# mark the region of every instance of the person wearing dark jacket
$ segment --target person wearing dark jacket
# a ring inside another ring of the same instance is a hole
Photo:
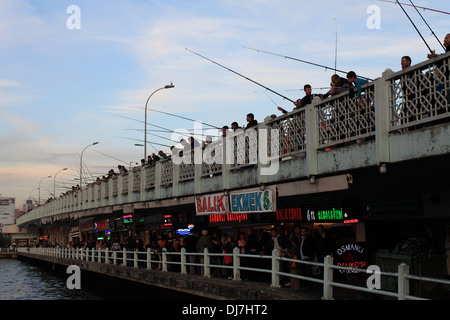
[[[300,249],[299,251],[300,255],[300,260],[305,261],[314,261],[314,242],[312,238],[308,233],[307,229],[304,226],[301,230]],[[307,277],[312,277],[312,269],[311,265],[300,263],[300,274]],[[302,279],[301,286],[303,290],[310,290],[310,283]]]

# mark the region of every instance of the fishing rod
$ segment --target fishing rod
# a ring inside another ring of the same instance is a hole
[[[450,12],[443,11],[430,8],[418,6],[416,6],[416,7],[421,9],[435,12],[439,13],[448,14],[450,15]],[[383,2],[384,2],[397,4],[396,1],[381,0],[377,0]],[[401,3],[406,6],[410,6],[412,5],[405,3]]]
[[[337,62],[337,46],[338,42],[337,37],[338,37],[337,28],[337,21],[335,17],[336,28],[335,41],[335,64],[334,69],[336,74]]]
[[[165,130],[165,132],[169,132],[178,134],[182,135],[186,135],[186,132],[180,132],[165,128],[154,124],[148,123],[146,124],[153,126],[154,126],[163,130]],[[125,116],[120,115],[116,115],[116,116],[128,119],[139,122],[144,123],[146,122],[141,120],[140,120]],[[203,134],[190,133],[189,131],[189,135],[199,135],[203,136]]]
[[[167,112],[162,111],[153,109],[148,109],[151,111],[152,111],[168,115],[183,119],[196,122],[200,122],[199,121],[185,117],[174,114]],[[216,129],[222,129],[214,125],[209,124],[205,122],[202,122],[202,124],[204,124],[208,126],[212,127]]]
[[[328,89],[328,90],[332,88],[329,85],[328,87],[324,87],[310,88],[313,90],[323,90]],[[303,91],[306,89],[287,89],[289,90],[285,90],[288,91]],[[339,87],[334,87],[337,88]]]
[[[411,4],[412,4],[419,15],[425,23],[430,30],[432,34],[433,35],[444,50],[445,51],[446,49],[442,43],[431,28],[427,22],[417,8],[411,0],[409,0]]]
[[[143,140],[137,139],[132,138],[124,137],[117,136],[118,138],[131,140],[140,142],[144,142]],[[163,144],[152,142],[154,144],[166,147],[169,147],[170,149],[171,146]]]
[[[405,10],[398,0],[396,0],[400,7],[408,18],[416,30],[419,34],[425,44],[429,50],[431,54],[434,54],[434,52],[429,46],[418,29]]]
[[[235,71],[216,62],[208,58],[193,51],[186,48],[185,47],[186,50],[203,58],[225,69],[242,77],[245,79],[250,81],[277,95],[293,103],[295,103],[294,101],[269,88],[245,76]]]
[[[299,59],[287,56],[283,56],[283,55],[271,52],[253,48],[248,47],[244,46],[244,48],[257,51],[258,52],[262,52],[285,58],[305,63],[319,67],[323,68],[327,70],[334,70],[336,74],[336,72],[343,73],[347,74],[349,72],[341,70],[337,69],[334,69],[324,65],[322,65],[304,60]],[[374,80],[366,77],[360,76],[358,77],[371,81],[373,81]]]
[[[112,156],[96,150],[93,150],[96,152],[101,154],[105,156],[113,159],[123,163],[126,164],[130,165],[134,167],[137,167],[128,162],[126,162],[120,159],[116,158]],[[92,178],[92,173],[91,176]]]

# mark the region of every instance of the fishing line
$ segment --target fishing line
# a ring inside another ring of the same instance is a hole
[[[427,22],[418,10],[417,8],[411,0],[409,0],[410,2],[413,6],[419,15],[425,23],[430,30],[432,34],[433,35],[444,50],[445,51],[446,49],[442,43],[438,38]]]
[[[287,100],[292,102],[295,103],[294,101],[263,85],[241,74],[210,59],[193,51],[186,48],[184,48],[188,51],[219,66],[225,69],[242,77],[247,80],[252,82],[257,85],[262,87],[267,90],[278,95],[278,96],[282,97]]]
[[[429,46],[414,23],[405,10],[398,0],[396,0],[400,7],[408,18],[411,23],[414,27],[418,33],[429,50],[432,55],[434,53],[432,49]]]
[[[322,65],[304,60],[299,59],[271,52],[253,48],[244,46],[243,48],[244,48],[248,49],[273,55],[285,58],[285,59],[289,59],[297,61],[315,66],[323,68],[326,70],[334,70],[336,74],[337,72],[346,74],[349,72],[337,69],[334,69],[324,65]],[[358,77],[371,81],[373,81],[374,80],[366,77],[360,76]]]

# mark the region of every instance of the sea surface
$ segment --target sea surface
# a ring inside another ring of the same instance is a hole
[[[163,299],[190,300],[198,300],[199,297],[178,292],[124,280],[108,277],[93,273],[86,274],[81,271],[81,289],[69,289],[66,283],[71,274],[66,274],[64,270],[55,270],[43,267],[34,263],[17,259],[0,259],[0,300],[14,301],[19,300],[124,300],[159,300]]]

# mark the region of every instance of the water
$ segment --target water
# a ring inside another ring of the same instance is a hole
[[[15,259],[0,259],[0,300],[85,300],[83,299],[96,300],[103,298],[85,289],[77,290],[71,290],[67,288],[65,280],[59,276],[50,273],[45,271],[39,267],[26,262]]]
[[[65,268],[55,269],[38,265],[34,263],[15,259],[0,259],[0,300],[119,300],[158,300],[162,299],[195,300],[201,299],[195,296],[189,295],[171,290],[163,289],[130,281],[113,278],[94,273],[88,273],[81,271],[81,289],[68,289],[66,283],[67,279],[70,275],[65,273]]]

